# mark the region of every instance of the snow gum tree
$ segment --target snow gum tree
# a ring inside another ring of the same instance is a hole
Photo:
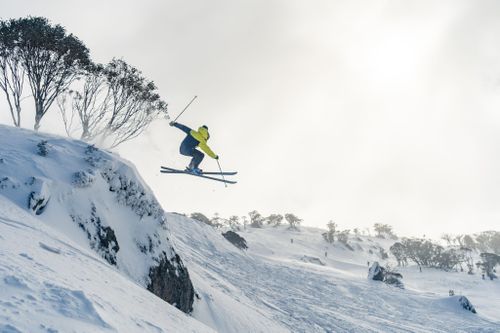
[[[35,104],[35,120],[34,129],[38,131],[42,119],[59,94],[64,91],[90,62],[89,51],[85,45],[75,36],[66,32],[65,28],[59,25],[51,25],[47,19],[42,17],[29,17],[27,18],[13,19],[3,23],[4,36],[8,35],[10,39],[8,46],[10,54],[15,54],[15,59],[22,65],[27,77]]]
[[[268,225],[272,225],[276,227],[280,225],[281,224],[284,217],[280,214],[270,214],[266,219]]]
[[[285,219],[289,224],[289,228],[292,229],[298,229],[298,228],[303,220],[291,213],[287,213],[286,215],[285,213]]]
[[[376,236],[379,238],[384,238],[388,237],[393,239],[397,239],[397,236],[393,233],[392,228],[393,227],[387,224],[375,223],[374,225],[374,229],[377,234]]]
[[[334,243],[335,237],[336,231],[337,233],[337,227],[338,229],[337,223],[333,222],[334,221],[329,221],[327,225],[328,230],[327,232],[322,234],[324,238],[327,242],[331,244]]]
[[[162,115],[167,115],[167,103],[161,100],[154,82],[147,80],[138,69],[130,65],[123,60],[114,59],[106,65],[96,65],[88,66],[81,80],[75,82],[71,89],[61,96],[58,103],[68,135],[74,132],[72,128],[73,124],[71,120],[76,115],[80,131],[80,139],[87,141],[100,141],[103,145],[113,148],[124,142],[134,138],[141,134],[153,120]],[[70,111],[66,110],[70,107]]]
[[[21,102],[25,76],[25,70],[21,63],[19,48],[15,47],[16,36],[13,30],[10,26],[9,22],[1,21],[0,24],[0,89],[2,89],[5,94],[14,126],[19,127],[21,126]]]
[[[264,223],[264,218],[260,213],[255,210],[248,213],[248,214],[250,218],[250,223],[251,227],[258,228],[262,228],[262,227]]]

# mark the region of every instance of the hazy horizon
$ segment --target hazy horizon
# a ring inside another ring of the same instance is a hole
[[[325,228],[328,221],[333,220],[343,229],[372,227],[374,223],[391,224],[398,235],[430,236],[437,238],[443,233],[470,233],[498,229],[500,214],[500,158],[497,152],[500,141],[500,22],[498,18],[500,3],[493,1],[311,1],[307,2],[271,1],[201,1],[179,2],[89,1],[82,3],[31,0],[13,3],[1,0],[2,8],[0,19],[42,15],[76,35],[89,47],[93,61],[104,63],[115,57],[123,59],[140,70],[157,85],[173,119],[195,94],[197,99],[178,121],[192,127],[208,124],[211,135],[209,145],[218,154],[223,169],[238,171],[238,184],[225,188],[221,184],[183,175],[164,175],[159,172],[160,165],[182,168],[190,161],[177,152],[184,133],[168,126],[168,120],[158,120],[139,138],[118,148],[119,154],[133,162],[166,210],[184,213],[199,212],[211,216],[216,212],[222,216],[241,215],[256,209],[264,215],[275,213],[293,213],[304,220],[304,225]],[[42,122],[41,131],[62,133],[56,105]],[[30,98],[23,102],[23,127],[29,128],[33,121]],[[4,94],[0,98],[0,123],[11,125]],[[206,157],[201,167],[206,170],[217,170],[216,162]]]

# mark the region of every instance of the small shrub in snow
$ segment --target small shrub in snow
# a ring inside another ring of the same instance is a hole
[[[92,185],[95,179],[95,175],[90,171],[79,171],[74,173],[72,179],[72,183],[75,187],[84,188],[88,187]]]
[[[190,217],[191,218],[200,222],[202,222],[209,225],[213,225],[211,224],[211,220],[203,214],[198,212],[195,212],[191,214]]]
[[[156,219],[158,219],[162,224],[164,213],[164,211],[154,197],[147,195],[145,189],[140,184],[133,180],[128,179],[125,175],[120,174],[116,171],[110,168],[101,170],[102,177],[106,180],[109,185],[109,189],[111,192],[115,192],[117,200],[119,203],[129,207],[137,214],[141,217],[147,216],[151,216]]]
[[[301,257],[301,261],[318,265],[325,266],[325,262],[324,264],[319,258],[305,255]]]
[[[248,248],[246,241],[246,240],[235,232],[231,231],[227,231],[227,232],[222,234],[224,238],[225,238],[235,246],[240,249],[245,250]]]
[[[97,148],[93,145],[88,145],[85,150],[85,154],[86,154],[85,160],[89,165],[93,167],[97,167],[101,165],[103,163],[103,159],[101,155],[97,153],[99,153],[99,149]]]
[[[17,188],[20,186],[19,184],[8,177],[3,177],[5,178],[0,179],[0,189],[12,188],[13,189]]]
[[[96,145],[88,145],[85,150],[85,154],[92,154],[98,151],[99,149],[94,146]]]
[[[37,154],[41,156],[47,156],[49,152],[49,148],[48,143],[46,140],[41,140],[37,145],[38,151],[37,149]]]

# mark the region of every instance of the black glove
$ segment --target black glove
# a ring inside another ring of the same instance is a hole
[[[215,159],[218,160],[219,158],[218,154],[217,156],[216,154]]]
[[[169,124],[170,126],[174,126],[175,122],[173,121],[172,120]]]

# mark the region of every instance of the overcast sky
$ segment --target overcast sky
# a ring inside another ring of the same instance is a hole
[[[323,228],[331,218],[342,228],[367,227],[376,222],[392,224],[398,234],[439,236],[444,232],[461,233],[500,228],[500,1],[430,1],[426,0],[396,1],[309,0],[193,1],[78,1],[0,0],[1,19],[43,15],[78,36],[89,48],[95,62],[106,62],[118,56],[139,69],[150,79],[155,81],[172,117],[176,116],[195,94],[199,97],[178,121],[192,127],[206,124],[211,132],[210,146],[218,154],[223,169],[238,171],[238,184],[227,188],[220,184],[189,176],[159,174],[159,165],[183,168],[190,160],[177,154],[184,133],[169,127],[166,119],[155,122],[144,136],[119,149],[120,155],[134,162],[167,211],[189,212],[200,211],[210,216],[216,211],[223,216],[242,215],[255,209],[264,214],[292,212],[304,219],[304,224]],[[42,131],[51,131],[59,121],[56,108],[42,124]],[[10,123],[3,97],[0,101],[0,122]],[[206,170],[217,170],[216,162],[207,157],[201,167]],[[32,115],[27,111],[23,118],[28,124]],[[25,100],[25,108],[29,109],[31,101]]]

